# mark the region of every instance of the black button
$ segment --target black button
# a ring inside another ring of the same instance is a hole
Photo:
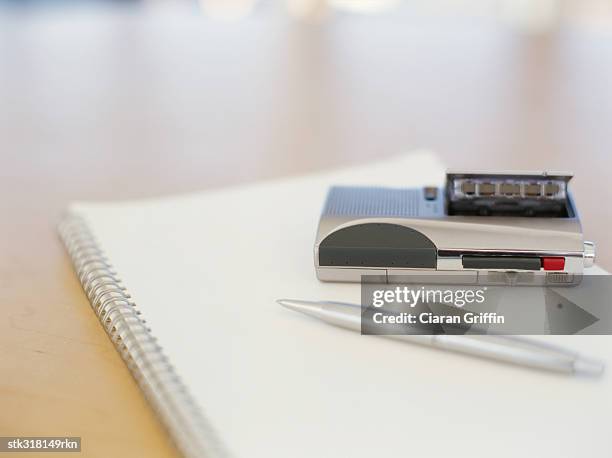
[[[541,262],[539,257],[500,256],[482,256],[464,255],[462,258],[462,264],[464,268],[483,269],[527,270],[532,270],[539,271],[541,266]]]
[[[424,195],[426,200],[435,200],[437,199],[438,189],[437,187],[424,187]]]

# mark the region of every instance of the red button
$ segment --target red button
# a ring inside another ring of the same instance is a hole
[[[561,257],[542,257],[542,266],[545,271],[556,271],[564,269],[565,262],[565,258]]]

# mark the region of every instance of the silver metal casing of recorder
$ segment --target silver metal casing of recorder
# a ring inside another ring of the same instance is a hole
[[[594,263],[595,249],[591,242],[584,241],[580,221],[568,187],[572,174],[557,172],[448,172],[445,187],[439,188],[331,187],[319,223],[314,249],[316,276],[323,281],[360,282],[365,274],[369,280],[391,283],[410,281],[427,274],[428,278],[444,276],[445,282],[454,275],[459,283],[510,284],[542,284],[571,285],[579,281],[584,269]]]

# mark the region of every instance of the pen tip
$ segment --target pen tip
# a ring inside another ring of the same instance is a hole
[[[292,306],[294,301],[290,299],[277,299],[276,302],[280,305],[284,307],[292,309],[294,307]]]
[[[316,302],[300,300],[290,299],[278,299],[276,302],[280,305],[291,310],[298,311],[310,315],[316,315],[321,309],[321,304]]]
[[[574,363],[574,372],[579,375],[582,375],[596,377],[600,376],[604,373],[605,366],[603,362],[595,360],[583,358],[578,358]]]

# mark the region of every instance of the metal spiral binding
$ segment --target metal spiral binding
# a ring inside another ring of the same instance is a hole
[[[208,458],[227,457],[228,453],[207,421],[159,346],[134,303],[92,234],[87,224],[80,216],[68,215],[60,224],[59,231],[83,288],[95,313],[150,403],[156,411],[182,454],[187,457]]]

